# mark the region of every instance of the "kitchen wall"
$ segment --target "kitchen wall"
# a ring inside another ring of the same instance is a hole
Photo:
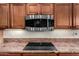
[[[30,14],[49,14],[54,16],[55,24],[54,22],[54,27],[57,29],[78,29],[79,27],[79,19],[78,21],[79,17],[79,4],[73,4],[69,3],[71,4],[65,3],[54,3],[56,4],[52,3],[44,3],[38,4],[40,3],[35,3],[29,4],[25,3],[21,4],[23,3],[19,4],[21,3],[16,3],[14,4],[0,4],[0,29],[11,28],[19,28],[23,29],[25,27],[25,23],[24,20],[25,16],[26,16]]]

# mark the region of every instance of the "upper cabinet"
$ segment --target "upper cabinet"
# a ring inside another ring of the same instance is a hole
[[[9,4],[0,4],[0,29],[4,28],[8,28],[9,26]]]
[[[11,28],[24,28],[25,26],[25,21],[24,20],[26,19],[24,19],[26,15],[31,14],[53,14],[53,4],[46,4],[32,3],[26,4],[18,3],[20,4],[16,3],[14,4],[10,4],[10,10],[11,18],[10,16],[11,22]]]
[[[39,4],[35,3],[34,4],[32,3],[30,4],[26,4],[26,14],[37,14],[41,11],[39,11],[40,9]]]
[[[20,4],[14,3],[16,4],[11,4],[10,6],[11,10],[10,14],[11,12],[11,27],[14,28],[24,28],[24,24],[26,23],[24,23],[25,11],[25,4],[20,3],[22,4],[18,3]]]
[[[15,28],[25,28],[25,16],[29,14],[47,14],[54,15],[54,21],[55,19],[54,24],[55,26],[54,27],[58,29],[65,29],[76,28],[74,29],[79,28],[79,4],[77,3],[73,4],[75,3],[71,4],[70,2],[70,4],[66,3],[55,3],[57,4],[49,3],[26,3],[28,4],[24,3],[17,3],[11,4],[13,3],[9,4],[7,4],[3,3],[5,4],[0,4],[0,29],[3,28],[10,28],[8,27]]]
[[[53,14],[53,4],[52,4],[48,3],[50,4],[46,3],[41,4],[43,3],[39,4],[40,3],[32,3],[30,4],[26,4],[26,14]]]
[[[63,28],[61,29],[66,28],[64,29],[68,28],[67,29],[71,27],[72,25],[72,4],[55,4],[55,9],[54,7],[55,13],[54,11],[55,17],[55,28],[61,28],[59,29]]]
[[[73,27],[75,28],[79,28],[79,4],[73,4]]]
[[[53,4],[49,3],[50,4],[46,3],[42,3],[44,4],[40,4],[40,13],[43,14],[53,14]]]

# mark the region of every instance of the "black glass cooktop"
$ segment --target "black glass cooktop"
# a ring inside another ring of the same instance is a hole
[[[55,46],[51,43],[43,42],[29,42],[24,48],[23,50],[57,50]]]

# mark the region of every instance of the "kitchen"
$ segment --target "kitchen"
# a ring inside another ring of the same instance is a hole
[[[79,44],[78,40],[79,38],[79,19],[78,21],[79,13],[79,4],[77,3],[3,3],[5,4],[0,4],[0,30],[1,28],[0,33],[1,34],[0,36],[1,40],[0,38],[0,55],[5,55],[6,57],[6,55],[10,56],[14,55],[15,56],[25,56],[32,55],[32,56],[36,55],[41,56],[39,55],[44,56],[42,55],[49,56],[62,56],[66,55],[67,56],[72,55],[70,56],[76,55],[74,56],[79,56],[79,48],[78,44]],[[29,44],[31,47],[33,48],[29,48]]]

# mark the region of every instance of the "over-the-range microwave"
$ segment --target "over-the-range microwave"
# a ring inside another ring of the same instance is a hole
[[[25,29],[29,31],[52,31],[52,30],[54,27],[54,19],[52,15],[27,15],[25,18]]]

